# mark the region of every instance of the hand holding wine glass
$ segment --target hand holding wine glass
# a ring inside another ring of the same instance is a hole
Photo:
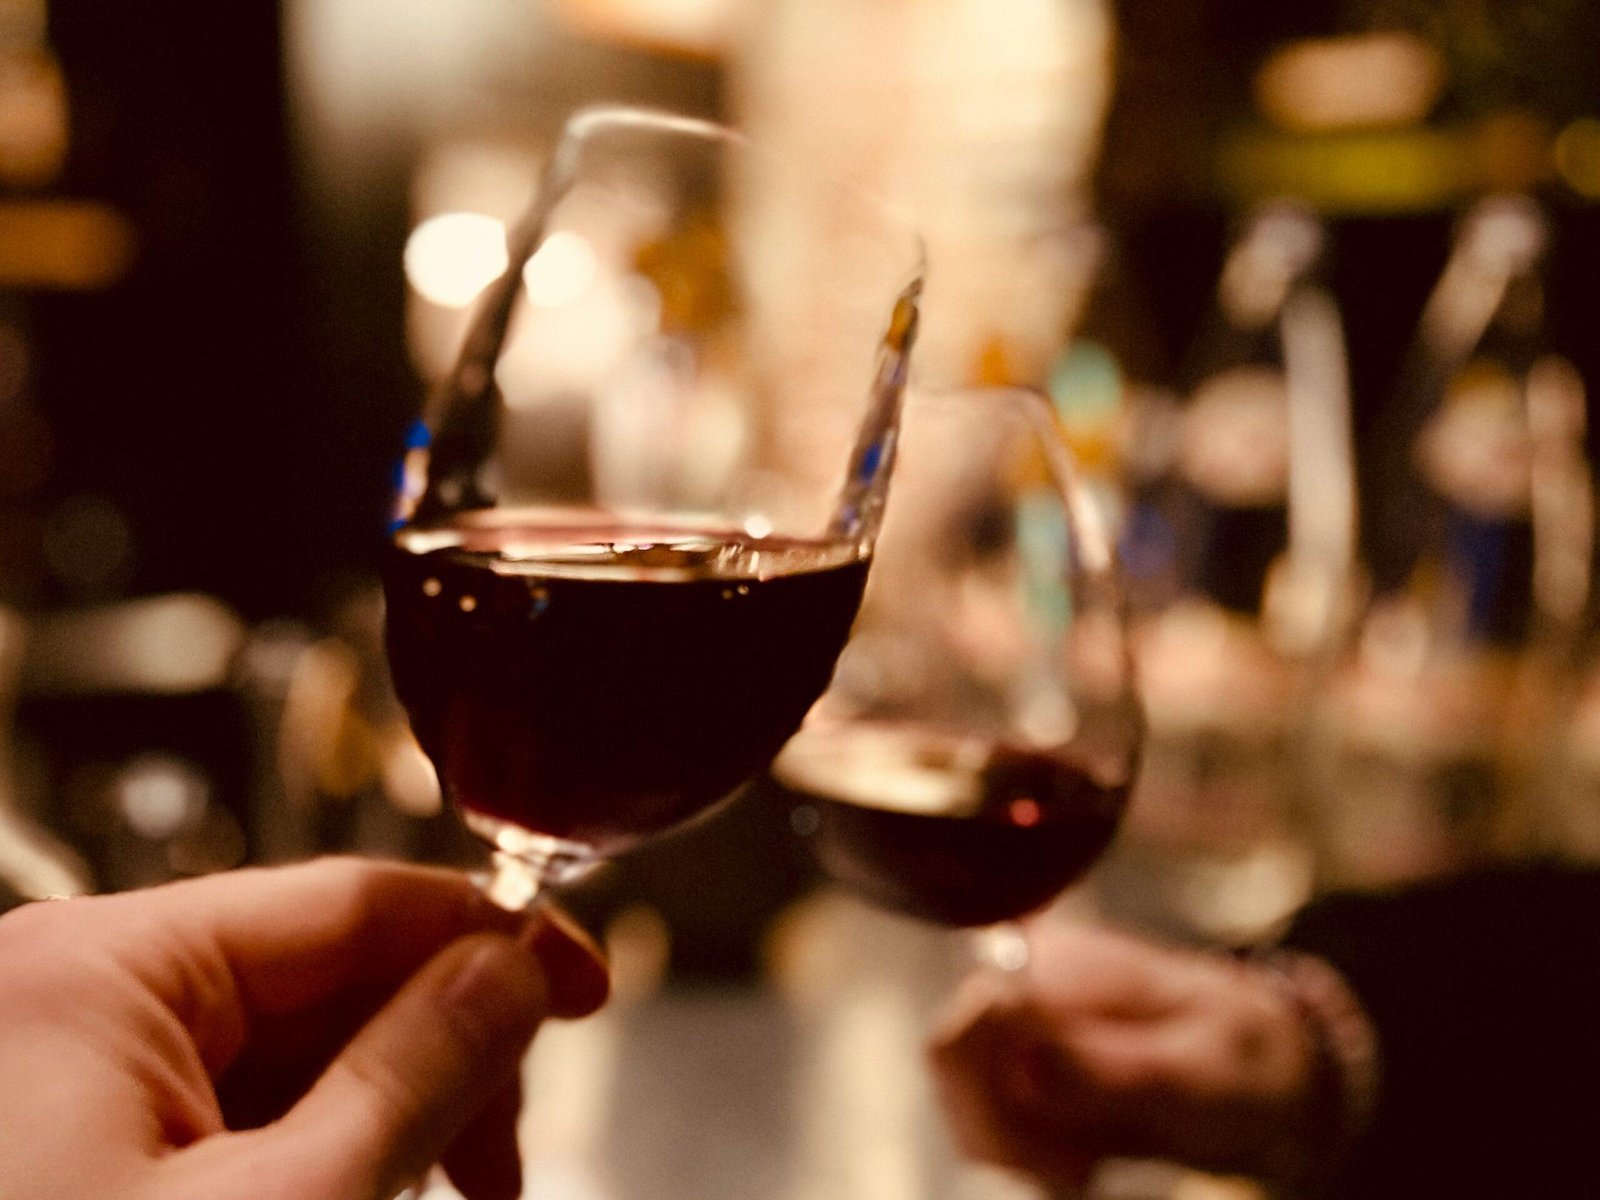
[[[972,977],[950,1005],[933,1037],[930,1058],[943,1107],[955,1138],[969,1156],[1048,1180],[1060,1196],[1079,1195],[1099,1163],[1113,1157],[1159,1157],[1210,1170],[1253,1175],[1294,1190],[1330,1164],[1328,1097],[1321,1092],[1315,1043],[1295,999],[1270,968],[1200,951],[1174,948],[1087,924],[1059,920],[1037,931],[1027,969],[998,989],[990,976]]]
[[[407,865],[346,859],[219,874],[139,892],[24,905],[0,918],[0,1175],[36,1200],[154,1196],[298,1195],[351,1200],[392,1195],[441,1158],[455,1185],[471,1200],[517,1195],[522,1187],[516,1141],[518,1064],[542,1020],[587,1015],[607,998],[607,973],[594,947],[551,908],[523,920],[490,906],[458,873]]]
[[[635,110],[599,109],[577,114],[556,149],[533,212],[513,234],[509,268],[486,295],[419,445],[385,577],[389,653],[399,694],[450,798],[497,854],[489,896],[506,907],[523,908],[545,882],[561,881],[707,809],[768,763],[824,688],[857,611],[888,482],[921,278],[920,243],[858,195],[791,172],[729,131],[701,121]],[[830,361],[820,370],[806,329],[783,320],[791,270],[780,244],[746,221],[747,198],[798,188],[861,232],[860,253],[839,270]],[[574,462],[550,453],[540,406],[576,394],[588,408],[585,452]]]

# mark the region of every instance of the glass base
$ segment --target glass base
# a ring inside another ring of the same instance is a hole
[[[477,876],[477,881],[490,901],[509,912],[522,912],[532,906],[542,889],[548,885],[573,882],[592,870],[600,861],[592,849],[582,844],[528,831],[508,822],[479,813],[465,812],[463,818],[467,828],[493,848],[492,869]]]

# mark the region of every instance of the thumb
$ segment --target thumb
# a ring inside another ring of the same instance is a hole
[[[435,955],[363,1028],[287,1116],[261,1133],[274,1157],[276,1175],[289,1181],[294,1192],[340,1200],[377,1200],[390,1196],[434,1163],[477,1112],[515,1081],[523,1054],[550,1006],[546,979],[534,954],[503,935],[481,934],[461,939]]]

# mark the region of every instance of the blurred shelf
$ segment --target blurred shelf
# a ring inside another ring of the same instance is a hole
[[[121,213],[106,204],[74,200],[0,200],[0,288],[75,291],[102,289],[118,282],[127,272],[135,256],[136,238],[132,225]]]

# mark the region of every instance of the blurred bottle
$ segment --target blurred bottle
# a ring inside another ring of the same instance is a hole
[[[1121,854],[1106,875],[1110,904],[1171,933],[1208,940],[1246,941],[1265,935],[1307,898],[1312,876],[1309,850],[1297,828],[1295,750],[1309,689],[1346,628],[1355,584],[1355,508],[1346,371],[1340,317],[1317,275],[1323,237],[1317,220],[1293,205],[1272,203],[1252,213],[1226,256],[1212,316],[1192,355],[1189,392],[1181,403],[1147,412],[1138,440],[1166,451],[1135,490],[1124,539],[1140,611],[1140,679],[1150,719],[1150,739]]]
[[[756,142],[805,166],[862,188],[892,204],[925,237],[934,268],[925,298],[918,352],[922,377],[946,386],[1000,373],[1005,381],[1042,384],[1079,312],[1094,268],[1082,234],[1089,213],[1089,183],[1109,99],[1113,26],[1109,5],[1100,0],[778,0],[758,6],[730,64],[732,116]],[[841,223],[841,213],[807,209],[805,197],[772,189],[747,196],[746,216],[755,236],[792,264],[810,264],[811,286],[796,289],[776,318],[813,331],[811,352],[793,370],[859,370],[856,361],[837,362],[832,348],[844,343],[830,311],[839,272],[851,269],[853,231]]]
[[[1556,719],[1550,726],[1549,753],[1538,779],[1538,839],[1534,848],[1543,853],[1580,863],[1600,864],[1600,629],[1591,615],[1568,684],[1562,691]]]
[[[1516,195],[1482,199],[1462,220],[1446,267],[1429,299],[1391,411],[1378,541],[1373,546],[1377,593],[1317,726],[1318,824],[1328,882],[1350,886],[1381,885],[1455,869],[1486,857],[1532,850],[1541,838],[1538,795],[1552,741],[1547,736],[1588,597],[1593,535],[1593,494],[1584,452],[1584,386],[1573,366],[1549,348],[1541,267],[1548,239],[1547,223],[1534,201]]]

